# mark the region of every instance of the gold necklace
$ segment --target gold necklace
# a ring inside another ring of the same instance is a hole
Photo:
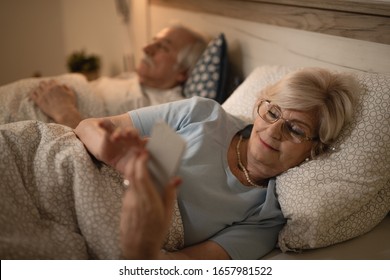
[[[240,145],[243,138],[241,134],[240,137],[236,146],[236,151],[238,160],[238,164],[240,168],[243,172],[247,181],[250,185],[254,187],[263,188],[262,186],[256,184],[250,179],[248,170],[246,169],[241,160],[240,151]]]

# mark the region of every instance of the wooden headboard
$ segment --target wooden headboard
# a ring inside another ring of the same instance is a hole
[[[268,0],[266,1],[256,0],[152,0],[152,4],[190,10],[197,12],[203,12],[262,23],[334,35],[386,44],[390,44],[390,1],[366,0],[328,0],[324,1],[312,0]]]
[[[390,0],[329,0],[325,1],[309,0],[156,0],[147,0],[145,16],[147,30],[150,38],[162,28],[175,22],[179,22],[192,27],[211,36],[223,32],[228,42],[230,60],[234,68],[245,77],[257,66],[266,64],[294,66],[317,66],[337,69],[384,73],[390,73]]]

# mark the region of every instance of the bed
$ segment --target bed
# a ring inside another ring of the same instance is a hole
[[[210,33],[224,32],[227,42],[231,72],[234,76],[228,79],[246,79],[223,105],[227,110],[246,118],[250,115],[248,109],[254,100],[255,92],[267,83],[273,82],[294,68],[316,66],[338,71],[347,71],[360,75],[361,82],[376,90],[370,92],[377,95],[378,101],[381,105],[383,115],[378,117],[378,122],[384,121],[382,130],[386,132],[379,137],[385,146],[382,172],[385,176],[381,184],[387,194],[382,193],[388,200],[389,177],[389,130],[389,109],[388,109],[390,65],[390,4],[385,1],[362,1],[358,0],[330,1],[325,2],[292,0],[248,1],[244,0],[216,1],[199,0],[193,1],[169,0],[152,0],[147,6],[148,24],[152,33],[171,21],[187,22],[201,31],[206,31]],[[330,221],[328,232],[319,230],[317,235],[313,231],[317,221],[309,216],[302,218],[307,227],[300,226],[299,220],[294,221],[295,214],[304,215],[305,211],[293,203],[284,205],[290,221],[280,237],[278,248],[263,259],[390,259],[390,244],[388,237],[390,230],[389,201],[379,198],[380,203],[375,202],[368,208],[373,209],[380,205],[384,207],[378,216],[369,214],[371,211],[362,211],[366,216],[347,224],[335,225],[334,221]],[[374,191],[371,195],[359,193],[367,201],[375,196]],[[300,179],[309,178],[311,173],[307,171]],[[368,156],[375,149],[367,148],[365,152]],[[284,190],[282,197],[295,190]],[[294,236],[292,241],[285,237],[290,234]],[[335,216],[341,218],[338,213],[332,212]],[[360,212],[355,208],[356,216]],[[366,187],[361,187],[356,194]],[[312,229],[307,225],[314,225]],[[237,109],[244,107],[241,111]]]
[[[277,248],[263,259],[390,259],[390,244],[388,237],[390,230],[389,124],[390,78],[389,43],[389,5],[385,3],[366,5],[361,1],[355,1],[354,11],[342,5],[336,7],[338,1],[330,1],[326,4],[313,4],[309,6],[302,1],[211,1],[162,1],[148,1],[146,12],[151,35],[169,23],[170,19],[192,24],[199,28],[215,34],[215,39],[226,38],[225,52],[218,52],[221,63],[220,81],[245,79],[225,102],[226,96],[219,100],[227,111],[245,119],[251,118],[251,105],[261,87],[276,81],[289,72],[299,67],[318,66],[340,71],[353,71],[366,89],[359,106],[360,117],[345,132],[327,161],[313,162],[292,170],[278,178],[278,195],[288,222],[280,234]],[[118,226],[121,197],[124,190],[121,175],[106,166],[96,164],[69,128],[53,124],[28,101],[25,94],[37,84],[38,79],[29,79],[0,88],[0,93],[12,91],[14,96],[0,95],[2,105],[7,104],[2,111],[0,131],[0,151],[3,159],[0,163],[2,201],[0,205],[0,259],[121,259],[118,243]],[[55,78],[71,84],[78,93],[78,102],[85,116],[102,116],[108,114],[105,104],[97,100],[84,78],[78,75],[62,75]],[[164,247],[168,250],[179,247],[183,232],[179,211],[176,212]],[[374,100],[379,109],[372,118],[378,127],[365,124],[369,101]],[[195,95],[217,98],[218,94],[201,93],[190,86],[197,83],[195,77],[188,82],[188,97]],[[348,178],[348,184],[340,185],[340,178],[357,172],[339,173],[345,167],[354,170],[361,168],[360,176]],[[274,17],[257,18],[256,13],[265,8],[272,10]],[[373,139],[379,140],[378,148],[364,145]],[[358,20],[365,19],[365,29],[354,26]],[[298,10],[291,19],[287,10],[292,7]],[[308,199],[313,200],[312,208],[302,207]],[[353,145],[356,135],[361,136],[358,148]],[[328,195],[338,188],[337,199]],[[228,58],[231,76],[226,78]],[[333,20],[344,26],[340,30],[337,24],[328,24]],[[368,180],[365,174],[369,174],[376,180]],[[216,83],[220,90],[226,83]],[[322,175],[314,178],[313,173]],[[318,21],[325,16],[326,20]]]
[[[0,164],[2,201],[0,205],[0,258],[8,259],[122,259],[118,243],[118,228],[122,194],[124,189],[122,176],[108,166],[96,164],[70,128],[35,120],[27,120],[0,125],[0,151],[3,159]],[[365,88],[354,123],[347,127],[334,147],[335,151],[323,160],[310,161],[281,175],[277,178],[277,191],[283,212],[288,220],[279,237],[278,247],[264,259],[389,259],[390,250],[387,238],[390,226],[390,176],[388,172],[390,165],[389,128],[390,76],[362,73],[357,77]],[[255,69],[222,105],[225,110],[245,120],[251,120],[254,101],[260,89],[277,80],[296,68],[280,66],[263,66]],[[183,230],[179,211],[177,207],[165,247],[168,251],[180,247],[183,240]],[[370,110],[371,102],[375,103],[378,110]]]

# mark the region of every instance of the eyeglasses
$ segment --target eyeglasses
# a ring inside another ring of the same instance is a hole
[[[282,117],[282,111],[280,107],[271,103],[269,100],[262,100],[258,106],[257,111],[258,115],[265,121],[271,124],[275,123],[280,119],[284,121],[282,127],[282,132],[285,137],[295,143],[301,143],[305,141],[314,141],[318,139],[318,137],[313,137],[307,136],[311,134],[308,127],[298,122],[287,120]]]

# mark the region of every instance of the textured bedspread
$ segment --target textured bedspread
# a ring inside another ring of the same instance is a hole
[[[120,174],[106,166],[99,167],[94,163],[81,142],[77,138],[71,129],[57,124],[47,124],[37,121],[24,121],[0,126],[0,152],[2,159],[0,163],[0,259],[121,259],[119,244],[119,217],[122,195],[124,191]],[[177,208],[165,248],[171,250],[180,247],[183,241],[183,230],[178,209]]]
[[[6,85],[0,86],[0,124],[2,124],[25,120],[37,120],[45,122],[54,122],[50,118],[41,111],[28,97],[29,93],[38,86],[40,81],[54,79],[60,83],[65,84],[72,88],[75,92],[77,97],[77,102],[78,108],[82,116],[86,117],[99,117],[107,115],[107,110],[101,97],[93,92],[89,84],[83,75],[73,73],[75,74],[66,74],[50,78],[29,78],[16,81]]]

